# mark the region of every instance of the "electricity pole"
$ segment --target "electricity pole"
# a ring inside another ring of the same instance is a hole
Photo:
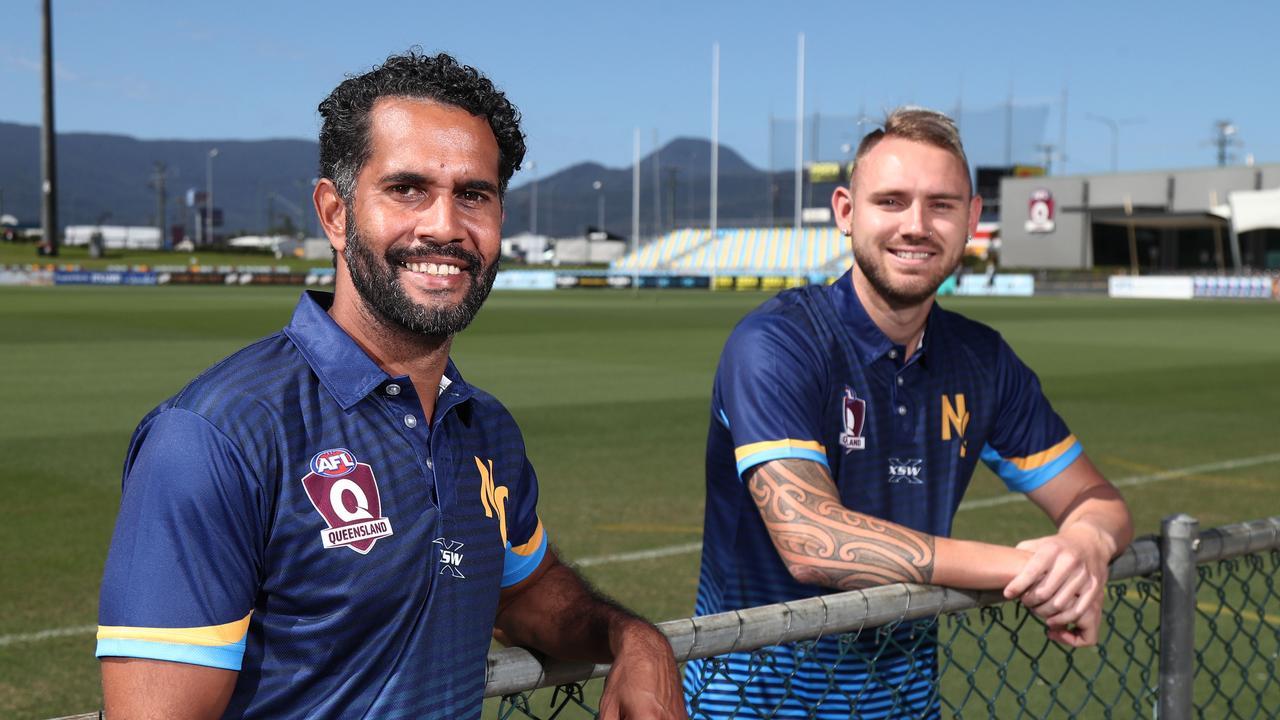
[[[56,256],[58,252],[58,222],[57,215],[54,107],[53,62],[51,0],[42,0],[43,87],[42,156],[42,223],[43,239],[49,255]]]

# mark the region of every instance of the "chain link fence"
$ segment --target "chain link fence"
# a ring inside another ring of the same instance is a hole
[[[754,678],[791,690],[799,669],[811,662],[832,681],[817,695],[796,686],[790,709],[818,718],[832,706],[854,715],[1028,718],[1271,718],[1280,713],[1280,593],[1280,516],[1199,532],[1195,521],[1184,515],[1167,519],[1160,537],[1140,538],[1113,564],[1099,645],[1077,650],[1049,641],[1041,622],[1018,604],[1006,602],[997,592],[969,592],[931,586],[894,585],[660,624],[680,661],[701,659],[700,674],[723,678],[730,658],[744,658]],[[595,718],[595,702],[606,665],[541,663],[524,649],[510,648],[490,654],[487,718]],[[880,657],[936,652],[937,675],[929,698],[911,698],[875,672]],[[777,708],[752,706],[745,687],[740,702],[728,710],[716,705],[715,716],[770,717]],[[844,687],[836,682],[836,664],[849,661],[868,669],[861,687]],[[816,651],[821,638],[835,638],[836,658]],[[712,716],[696,695],[689,699],[694,718]],[[875,707],[859,704],[878,697]]]
[[[835,706],[849,708],[849,715],[1021,718],[1275,718],[1280,710],[1280,516],[1198,532],[1195,520],[1183,515],[1166,519],[1161,536],[1138,539],[1113,565],[1098,646],[1075,650],[1048,640],[1041,622],[1018,604],[1005,601],[998,592],[974,592],[919,585],[893,585],[659,624],[680,662],[703,660],[703,673],[722,675],[731,656],[745,657],[757,678],[773,679],[788,688],[798,669],[812,664],[830,679],[829,685],[800,703],[813,718]],[[485,718],[546,720],[596,717],[601,678],[609,666],[541,661],[523,648],[509,648],[489,653]],[[876,672],[877,661],[890,655],[923,656],[913,664],[933,681],[929,696],[911,698]],[[837,665],[853,661],[869,669],[864,684],[851,688],[835,681]],[[734,711],[716,716],[769,718],[776,708],[753,706],[745,690]],[[835,640],[836,657],[816,651],[823,638]],[[696,695],[690,699],[693,717],[708,717]],[[860,703],[874,696],[879,704],[868,713]],[[93,720],[95,713],[62,720]]]

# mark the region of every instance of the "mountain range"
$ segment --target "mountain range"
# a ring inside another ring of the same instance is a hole
[[[215,206],[223,210],[219,236],[262,233],[270,229],[301,228],[314,235],[318,233],[310,198],[318,160],[317,143],[309,140],[142,140],[122,135],[87,133],[59,133],[57,146],[59,221],[61,226],[91,224],[154,225],[158,203],[155,181],[164,178],[167,226],[189,224],[195,218],[187,203],[189,193],[204,190],[211,165]],[[618,237],[632,234],[632,167],[611,168],[585,161],[536,180],[527,180],[507,190],[504,235],[510,236],[533,230],[536,191],[536,232],[554,237],[579,236],[596,225],[601,209],[604,213],[604,229]],[[640,230],[645,236],[678,227],[709,223],[711,143],[705,139],[677,138],[640,160]],[[719,218],[721,226],[771,224],[775,216],[786,223],[793,213],[793,172],[772,173],[753,167],[731,148],[722,145],[719,152]],[[13,214],[23,225],[39,225],[41,184],[39,127],[0,122],[0,214]],[[813,187],[814,204],[824,204],[831,187]],[[213,159],[208,158],[211,147],[219,150]]]

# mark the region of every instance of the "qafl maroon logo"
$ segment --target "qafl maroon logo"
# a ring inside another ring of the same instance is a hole
[[[842,413],[843,429],[839,437],[840,444],[845,450],[846,454],[854,450],[861,450],[865,448],[865,440],[863,436],[866,402],[858,397],[847,385],[844,391]]]
[[[371,466],[357,461],[353,453],[343,447],[321,451],[313,457],[310,464],[311,472],[301,480],[311,502],[329,526],[320,533],[323,546],[327,549],[345,547],[361,554],[367,554],[378,539],[393,534],[389,518],[382,517],[378,487]]]

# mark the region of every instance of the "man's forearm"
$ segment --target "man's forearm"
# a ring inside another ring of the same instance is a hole
[[[523,591],[519,597],[501,610],[496,623],[509,643],[536,649],[558,659],[574,661],[609,662],[615,657],[629,630],[639,627],[652,628],[649,624],[609,599],[596,592],[573,570],[556,560],[536,581],[535,585]]]
[[[748,487],[785,565],[795,578],[801,582],[839,589],[856,589],[898,582],[930,583],[970,589],[992,589],[1002,587],[1016,575],[1029,554],[1013,548],[937,537],[851,510],[840,503],[829,475],[821,464],[805,460],[770,461],[754,468],[747,478]]]

